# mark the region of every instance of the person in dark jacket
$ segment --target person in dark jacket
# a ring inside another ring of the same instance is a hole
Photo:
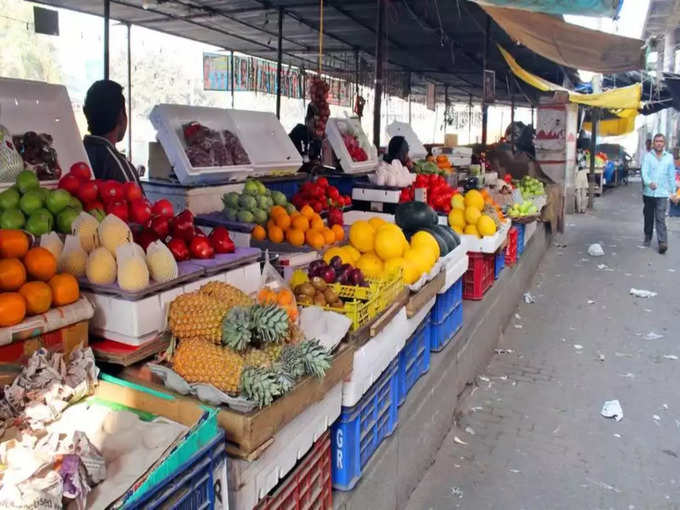
[[[305,118],[305,124],[299,124],[294,127],[289,136],[296,148],[303,158],[305,163],[320,159],[322,142],[314,136],[316,122],[319,118],[318,108],[311,103],[308,106]]]
[[[412,164],[409,155],[409,145],[403,136],[398,135],[391,138],[386,152],[383,159],[386,163],[390,164],[394,159],[398,159],[404,166],[410,168]]]
[[[122,93],[122,86],[115,81],[107,80],[102,80],[94,82],[87,92],[83,109],[87,120],[90,134],[85,136],[83,142],[96,178],[104,180],[113,180],[121,182],[134,182],[141,187],[138,172],[130,161],[116,149],[115,144],[123,140],[127,129],[128,120],[125,105],[125,99]]]

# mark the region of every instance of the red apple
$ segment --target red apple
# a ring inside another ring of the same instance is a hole
[[[154,231],[148,228],[144,228],[133,233],[134,242],[140,245],[145,252],[150,243],[158,240],[158,237]]]
[[[112,180],[107,180],[102,183],[99,187],[100,193],[101,198],[105,203],[123,200],[124,196],[122,184],[116,181]]]
[[[77,196],[83,203],[87,203],[92,202],[97,200],[99,195],[99,191],[96,182],[89,180],[85,182],[81,182],[80,186],[77,192]]]
[[[98,200],[93,200],[95,201],[87,202],[84,207],[87,212],[88,212],[92,210],[98,210],[105,211],[105,207],[103,203],[102,202]]]
[[[228,230],[222,226],[218,226],[213,229],[209,236],[209,239],[216,253],[220,254],[225,253],[232,253],[236,250],[234,244],[230,237]]]
[[[161,199],[154,203],[152,207],[152,214],[155,216],[163,216],[169,219],[174,216],[174,210],[172,204],[169,200],[165,199]]]
[[[67,191],[73,196],[77,196],[81,183],[81,181],[74,175],[70,174],[66,174],[59,180],[58,187]]]
[[[140,187],[136,183],[132,182],[125,182],[123,186],[124,197],[130,202],[137,200],[143,199],[144,197],[143,193]]]
[[[184,240],[177,238],[173,238],[168,241],[167,245],[176,261],[180,262],[188,260],[190,257],[190,253],[187,245]]]
[[[84,162],[80,161],[73,164],[70,168],[69,173],[75,177],[82,181],[87,181],[91,179],[92,175],[91,170],[88,164]]]
[[[164,239],[168,236],[169,232],[169,221],[167,217],[161,216],[153,216],[151,220],[150,227],[157,235],[160,239]]]
[[[193,258],[204,259],[214,258],[214,250],[210,242],[207,237],[203,236],[195,236],[192,240],[189,248]]]
[[[127,223],[129,219],[128,208],[126,201],[110,201],[106,206],[106,214],[112,214],[119,217],[122,220]]]
[[[141,199],[137,199],[129,203],[129,215],[132,222],[142,225],[146,225],[151,218],[151,209],[149,205],[145,200]]]
[[[195,236],[194,218],[192,213],[188,210],[184,210],[170,221],[170,226],[173,237],[178,237],[183,239],[189,243]]]

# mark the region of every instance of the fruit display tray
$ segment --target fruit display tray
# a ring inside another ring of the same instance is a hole
[[[250,234],[256,225],[256,223],[233,221],[226,218],[221,211],[215,211],[210,213],[195,215],[195,224],[199,226],[212,227],[223,226],[229,230]]]
[[[468,252],[472,252],[493,254],[498,250],[505,241],[509,230],[512,225],[510,221],[506,221],[496,233],[492,236],[486,236],[481,238],[471,235],[464,235],[460,236],[464,241]]]
[[[261,253],[260,249],[249,247],[237,247],[233,253],[225,254],[217,254],[214,258],[208,259],[193,259],[189,262],[204,268],[207,275],[227,270],[240,265],[256,261],[259,257]]]

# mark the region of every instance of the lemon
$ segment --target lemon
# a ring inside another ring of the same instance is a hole
[[[375,229],[373,228],[369,222],[361,220],[352,224],[349,234],[350,243],[358,250],[363,253],[371,252],[374,248]]]
[[[464,230],[464,234],[468,235],[472,235],[479,238],[480,236],[476,226],[474,225],[467,225]]]
[[[356,261],[356,267],[361,270],[365,277],[370,278],[379,278],[383,272],[383,262],[375,253],[369,252],[370,253],[365,253]]]
[[[464,209],[460,208],[456,208],[451,211],[448,216],[448,222],[451,227],[459,226],[460,228],[464,228],[466,224]]]
[[[459,194],[456,194],[451,197],[451,206],[453,210],[461,210],[461,211],[465,209],[465,203],[463,195]]]
[[[477,222],[481,216],[481,211],[474,207],[470,206],[465,209],[465,220],[467,224],[475,226]]]
[[[478,231],[481,236],[491,236],[495,234],[497,229],[495,223],[492,218],[487,215],[482,215],[479,219],[476,225]]]
[[[459,234],[463,234],[464,232],[464,227],[463,227],[459,225],[456,225],[452,226],[452,228],[455,232]]]
[[[379,228],[375,238],[375,253],[384,261],[401,256],[403,251],[405,236],[399,227],[395,225],[394,228],[389,227],[386,225]]]
[[[480,213],[484,208],[484,199],[482,195],[478,190],[473,189],[468,191],[465,195],[464,200],[464,204],[466,208],[472,207],[476,208]]]

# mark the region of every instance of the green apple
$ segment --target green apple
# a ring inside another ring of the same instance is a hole
[[[25,223],[25,218],[22,212],[16,208],[11,209],[4,210],[0,216],[0,228],[5,229],[20,229],[24,227]]]
[[[18,174],[16,180],[16,184],[20,193],[24,194],[29,191],[34,190],[38,190],[40,187],[39,181],[35,173],[27,170],[24,170]]]
[[[50,192],[47,198],[46,203],[48,210],[52,213],[56,215],[69,205],[71,197],[70,193],[68,191],[61,189],[57,189]]]
[[[54,220],[52,214],[45,209],[40,209],[31,215],[26,223],[26,230],[36,236],[40,236],[49,232],[53,229]]]
[[[80,213],[75,208],[67,207],[58,214],[57,219],[57,227],[58,231],[64,234],[70,234],[72,230],[72,224],[75,219]]]
[[[43,207],[43,203],[41,194],[37,189],[28,191],[21,197],[19,204],[20,208],[25,215],[29,216],[35,211]]]
[[[14,188],[10,188],[0,193],[0,209],[5,210],[10,209],[14,209],[19,207],[19,202],[21,197],[18,191]]]

